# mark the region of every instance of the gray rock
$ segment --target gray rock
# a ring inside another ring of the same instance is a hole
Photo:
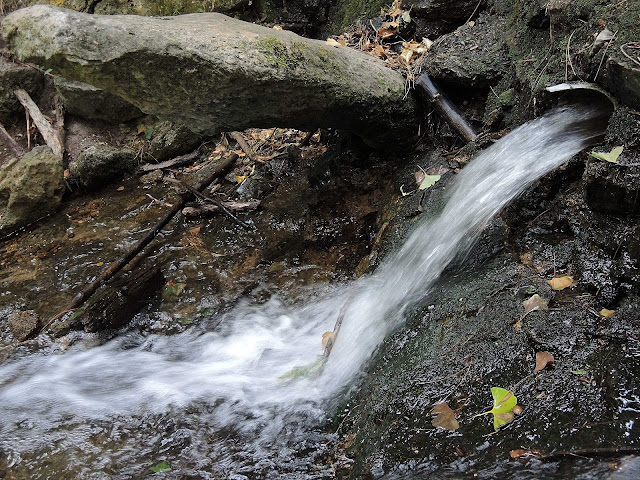
[[[610,91],[623,103],[632,108],[636,109],[640,109],[640,64],[632,62],[631,60],[616,51],[611,54],[607,63],[607,79]],[[636,55],[640,54],[640,50],[636,49],[631,51]]]
[[[94,190],[104,186],[113,180],[120,178],[125,174],[133,171],[137,165],[135,152],[133,150],[103,145],[96,145],[85,149],[75,160],[70,163],[69,168],[72,178],[76,180],[87,190]]]
[[[14,90],[20,88],[25,90],[33,97],[37,97],[43,89],[43,74],[34,68],[14,63],[1,56],[0,57],[0,123],[9,124],[19,118],[24,118],[24,110],[14,94]]]
[[[38,314],[32,310],[27,311],[12,313],[8,318],[8,325],[12,335],[18,340],[22,341],[26,340],[36,332],[40,326],[40,319]]]
[[[65,108],[68,113],[87,119],[100,120],[110,123],[115,124],[123,123],[141,116],[144,114],[138,108],[120,97],[88,84],[80,82],[70,81],[58,75],[55,79],[55,84],[58,94],[62,97]]]
[[[496,17],[482,16],[472,25],[466,24],[455,31],[442,37],[434,43],[424,60],[427,73],[437,80],[443,80],[463,86],[481,87],[497,83],[510,65],[504,40],[505,20]]]
[[[2,23],[2,33],[8,46],[19,58],[52,68],[66,78],[91,84],[123,97],[145,112],[187,125],[194,132],[205,135],[214,135],[222,131],[241,130],[251,127],[289,126],[305,130],[326,126],[350,131],[364,137],[371,145],[397,147],[398,139],[410,145],[418,107],[414,97],[405,98],[405,79],[372,56],[352,49],[327,45],[324,41],[306,39],[290,32],[271,29],[213,13],[197,14],[158,18],[119,15],[115,16],[90,15],[43,5],[36,5],[10,13]]]
[[[149,153],[155,160],[160,161],[166,160],[177,156],[191,152],[201,144],[202,137],[194,133],[185,126],[181,124],[175,124],[171,122],[163,122],[155,127],[149,149]]]
[[[14,159],[3,165],[0,169],[0,234],[8,233],[33,222],[56,211],[60,204],[64,192],[63,169],[62,159],[53,154],[50,148],[42,146],[35,148],[19,159]]]

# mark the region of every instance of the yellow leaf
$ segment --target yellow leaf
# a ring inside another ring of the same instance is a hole
[[[235,178],[238,184],[240,184],[244,182],[248,177],[247,175],[243,175],[239,176],[235,176]]]
[[[610,153],[600,152],[596,152],[594,151],[590,152],[590,155],[597,159],[605,161],[612,163],[618,163],[618,158],[623,150],[623,146],[619,146],[612,149]]]
[[[404,61],[407,64],[409,64],[413,55],[413,50],[409,49],[403,49],[402,54],[401,52],[400,56]]]
[[[143,124],[139,124],[137,127],[137,134],[140,134],[145,132],[146,130],[146,126]]]
[[[603,317],[608,318],[612,317],[615,312],[615,310],[611,310],[604,308],[599,312]]]
[[[104,262],[98,262],[97,261],[96,266],[100,267],[104,265]]]
[[[539,310],[548,310],[548,306],[546,300],[545,300],[537,294],[533,294],[528,300],[523,301],[523,305],[525,309],[525,315],[532,311]]]
[[[337,46],[335,47],[341,46],[339,42],[334,39],[330,38],[328,38],[326,42],[327,45],[332,46]]]
[[[553,290],[562,290],[575,284],[574,280],[572,276],[563,276],[561,277],[557,277],[547,281],[549,283]]]
[[[126,188],[123,186],[121,186],[117,188],[117,191],[122,191]]]
[[[516,333],[520,331],[523,325],[523,324],[522,320],[518,320],[514,325]]]

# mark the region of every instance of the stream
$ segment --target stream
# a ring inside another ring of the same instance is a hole
[[[150,467],[165,460],[177,478],[332,478],[332,465],[323,459],[336,436],[326,428],[344,392],[355,385],[375,350],[389,332],[402,327],[405,311],[423,301],[450,261],[469,250],[480,231],[500,209],[543,175],[564,163],[602,134],[591,127],[599,112],[595,108],[562,107],[513,131],[471,161],[457,177],[444,210],[435,218],[424,218],[398,251],[388,256],[375,273],[343,285],[319,285],[309,289],[304,304],[289,305],[275,297],[260,305],[246,298],[227,313],[174,336],[146,335],[130,331],[98,347],[89,340],[72,345],[67,351],[55,346],[32,354],[27,347],[0,366],[0,451],[6,458],[6,478],[62,478],[66,471],[70,478],[140,478],[151,474]],[[324,358],[321,343],[323,333],[333,330],[342,310],[343,319],[332,351]]]

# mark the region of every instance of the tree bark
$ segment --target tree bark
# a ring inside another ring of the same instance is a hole
[[[288,126],[305,130],[329,127],[347,130],[360,136],[373,146],[395,148],[411,145],[418,132],[419,105],[412,95],[405,96],[405,80],[401,74],[388,68],[379,60],[362,52],[316,40],[307,39],[286,31],[271,29],[213,13],[158,18],[120,15],[113,16],[91,15],[44,5],[36,5],[13,12],[2,21],[2,34],[10,50],[21,59],[52,69],[55,74],[94,85],[124,98],[146,112],[181,122],[197,133],[208,135],[254,127]]]

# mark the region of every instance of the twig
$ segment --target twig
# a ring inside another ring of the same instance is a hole
[[[608,457],[635,454],[640,453],[640,447],[612,447],[610,448],[589,448],[554,452],[546,455],[540,456],[539,459],[545,461],[553,460],[558,458],[568,456],[595,457]]]
[[[174,178],[166,178],[167,181],[174,183],[184,188],[197,197],[201,199],[209,202],[217,206],[223,212],[228,216],[237,224],[248,230],[253,228],[238,218],[228,209],[227,209],[223,203],[217,200],[202,194],[201,192],[186,184]]]
[[[49,320],[40,330],[40,333],[55,321],[60,319],[69,312],[75,310],[89,299],[97,289],[103,285],[108,281],[119,271],[126,265],[152,241],[157,234],[184,206],[188,200],[184,196],[180,201],[176,202],[156,223],[146,235],[133,245],[129,249],[123,256],[115,261],[105,270],[73,298],[71,302],[60,312]],[[237,154],[232,154],[224,161],[215,167],[215,168],[208,176],[191,188],[198,192],[206,187],[217,178],[225,174],[233,165],[238,158]]]
[[[188,217],[197,216],[207,214],[220,213],[221,211],[217,205],[206,205],[192,206],[188,205],[182,210],[182,214]],[[222,202],[223,205],[229,210],[233,212],[243,212],[255,210],[258,208],[261,202],[257,199],[252,201],[242,202]]]
[[[242,150],[252,162],[265,163],[254,151],[249,145],[242,134],[239,132],[234,131],[229,134],[238,144]]]
[[[316,131],[317,130],[313,130],[313,131],[308,132],[305,136],[300,142],[298,146],[301,148],[307,146],[310,142],[311,138],[312,138]]]
[[[580,78],[575,71],[575,70],[573,66],[571,58],[570,49],[571,40],[577,29],[574,29],[570,36],[569,35],[566,51],[565,75],[565,81],[568,81],[568,67],[571,66],[571,69],[573,73],[576,77]]]
[[[479,0],[479,1],[474,10],[468,19],[466,20],[465,24],[469,22],[473,17],[477,11],[480,6],[482,2],[482,0]]]
[[[634,58],[626,52],[625,52],[624,48],[626,47],[637,48],[635,49],[640,48],[640,42],[629,42],[622,45],[621,45],[620,49],[622,54],[624,55],[629,59],[636,64],[640,66],[640,62],[639,60]]]
[[[54,154],[62,158],[64,154],[64,146],[60,139],[59,132],[57,132],[42,114],[40,110],[25,90],[21,89],[16,89],[14,93],[33,121],[42,135],[46,143],[52,150]]]
[[[187,165],[191,163],[198,157],[199,153],[199,149],[196,150],[188,154],[183,155],[155,164],[145,163],[139,167],[139,171],[143,172],[147,172],[159,169],[182,166]]]
[[[0,135],[4,140],[7,146],[13,151],[15,155],[19,157],[24,155],[25,151],[8,133],[2,124],[0,124]]]
[[[345,302],[341,308],[337,320],[331,333],[331,339],[327,343],[324,349],[323,354],[324,357],[328,357],[334,345],[336,340],[347,309],[349,305],[355,296],[353,293]]]
[[[614,41],[617,34],[617,32],[615,32],[605,47],[602,57],[597,70],[594,76],[594,81],[596,81],[600,70],[604,61],[605,58],[608,50]]]

